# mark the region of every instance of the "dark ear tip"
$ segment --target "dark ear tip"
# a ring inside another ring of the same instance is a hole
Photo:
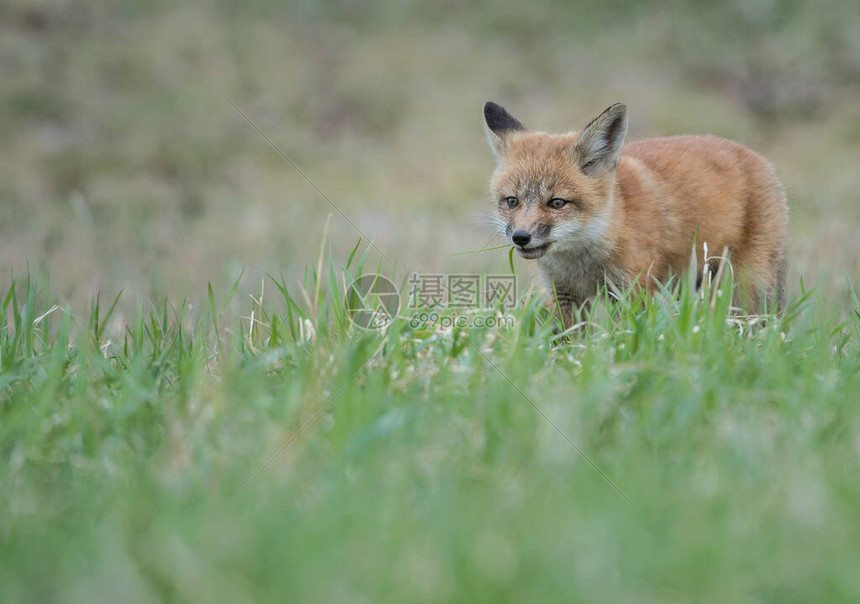
[[[495,133],[501,136],[503,132],[511,131],[524,130],[526,127],[512,116],[501,106],[493,102],[489,101],[484,104],[484,117],[488,127]]]

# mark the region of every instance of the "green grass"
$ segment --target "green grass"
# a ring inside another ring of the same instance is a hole
[[[305,601],[855,601],[860,596],[858,504],[860,307],[842,319],[810,291],[797,297],[781,319],[749,320],[730,313],[727,292],[698,294],[685,282],[654,297],[598,304],[571,335],[551,346],[552,328],[536,300],[523,300],[511,329],[433,329],[402,316],[380,333],[351,327],[344,308],[345,285],[364,269],[361,253],[344,264],[319,262],[295,287],[272,275],[252,297],[212,290],[203,304],[141,304],[125,326],[112,317],[112,304],[95,301],[87,318],[55,306],[46,277],[18,280],[2,297],[0,356],[0,600],[10,601],[247,601],[266,600]]]

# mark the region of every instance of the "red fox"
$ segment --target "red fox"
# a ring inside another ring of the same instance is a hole
[[[551,297],[550,304],[568,327],[572,310],[595,296],[601,284],[636,285],[647,289],[687,270],[695,241],[698,267],[704,267],[704,242],[714,257],[728,249],[737,287],[736,304],[754,313],[764,305],[780,310],[784,303],[787,246],[788,214],[784,190],[771,164],[765,158],[740,144],[711,135],[677,136],[624,143],[628,122],[626,105],[618,103],[609,107],[579,131],[557,134],[530,131],[500,106],[490,101],[483,106],[488,138],[498,161],[490,186],[499,219],[497,225],[521,257],[537,261],[538,271]]]

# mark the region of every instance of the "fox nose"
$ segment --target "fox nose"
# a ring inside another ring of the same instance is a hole
[[[512,235],[512,242],[518,246],[523,247],[528,244],[531,240],[531,236],[528,232],[521,230],[517,230]]]

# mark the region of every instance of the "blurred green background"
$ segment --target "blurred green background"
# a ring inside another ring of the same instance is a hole
[[[406,270],[443,271],[503,269],[507,260],[502,250],[475,258],[450,254],[483,246],[489,237],[474,216],[490,209],[485,189],[493,164],[484,139],[481,110],[484,100],[499,101],[529,126],[549,130],[576,129],[613,101],[629,102],[632,138],[683,133],[713,133],[741,141],[771,157],[788,189],[792,221],[791,289],[797,291],[800,277],[836,298],[846,299],[846,275],[860,279],[860,240],[855,233],[860,211],[857,160],[860,149],[860,2],[831,0],[816,2],[761,0],[638,2],[433,2],[348,0],[129,2],[6,0],[0,16],[0,281],[42,265],[50,271],[55,290],[75,304],[124,287],[135,295],[203,296],[207,281],[222,287],[245,269],[245,284],[252,287],[265,270],[295,276],[317,258],[328,214],[335,257],[344,257],[360,235],[230,106],[229,98],[389,257]]]

